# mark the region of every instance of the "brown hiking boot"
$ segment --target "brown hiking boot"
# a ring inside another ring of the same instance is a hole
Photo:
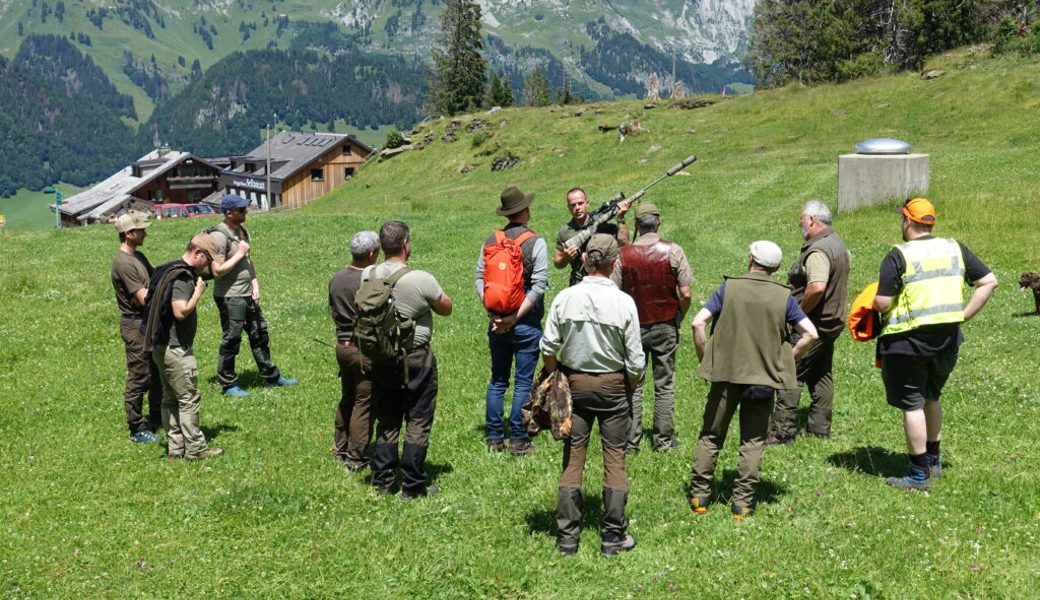
[[[222,448],[214,447],[210,447],[205,450],[195,455],[187,455],[184,457],[188,460],[202,460],[221,456],[224,452]]]
[[[520,442],[513,442],[511,441],[509,445],[509,452],[514,456],[524,456],[532,453],[536,451],[537,447],[533,445],[530,441]]]

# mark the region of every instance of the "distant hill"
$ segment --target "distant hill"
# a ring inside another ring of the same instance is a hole
[[[9,61],[0,57],[0,176],[0,196],[10,196],[23,187],[37,190],[47,185],[61,181],[78,185],[86,185],[102,178],[123,167],[137,151],[134,133],[113,108],[104,104],[117,96],[103,94],[102,101],[95,101],[74,84],[68,92],[70,82],[81,81],[73,76],[59,80],[65,84],[60,87],[50,78],[17,61]],[[103,81],[84,76],[84,80],[103,88]]]
[[[156,105],[187,87],[198,74],[234,52],[269,48],[290,49],[310,48],[323,51],[394,55],[426,61],[439,24],[441,0],[312,0],[291,4],[281,0],[169,0],[160,4],[149,0],[111,0],[101,4],[60,0],[10,0],[0,5],[0,54],[13,58],[25,36],[41,32],[69,37],[104,70],[120,92],[132,96],[140,121],[146,120]],[[657,72],[665,89],[669,86],[674,54],[677,74],[687,91],[719,91],[728,83],[748,83],[748,77],[738,62],[746,47],[754,0],[599,0],[561,3],[556,0],[484,0],[484,33],[498,41],[489,40],[490,68],[506,75],[518,93],[522,78],[536,66],[549,73],[550,84],[558,88],[565,77],[573,89],[588,97],[610,97],[644,92],[647,75]]]

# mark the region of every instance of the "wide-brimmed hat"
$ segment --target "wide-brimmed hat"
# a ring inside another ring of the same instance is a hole
[[[520,212],[531,205],[534,199],[534,194],[525,194],[515,186],[510,186],[503,191],[500,196],[501,206],[496,210],[496,214],[500,216],[509,216]]]
[[[901,211],[902,215],[908,219],[917,223],[927,225],[934,225],[937,221],[936,212],[934,207],[931,202],[924,198],[913,198],[906,201]]]
[[[115,225],[119,233],[125,233],[132,230],[139,229],[144,229],[150,226],[149,218],[148,214],[140,211],[132,210],[118,216],[115,220]]]

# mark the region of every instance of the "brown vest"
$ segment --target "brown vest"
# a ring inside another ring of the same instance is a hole
[[[679,311],[679,304],[676,289],[677,281],[670,264],[671,243],[663,240],[650,245],[629,245],[619,249],[622,260],[622,289],[634,298],[641,326],[662,322],[674,321]]]
[[[821,334],[838,335],[844,328],[848,312],[848,277],[850,266],[849,253],[840,236],[831,227],[827,227],[805,242],[797,259],[788,274],[788,281],[795,299],[801,301],[808,283],[805,265],[809,254],[815,251],[821,251],[829,258],[830,268],[827,284],[823,296],[814,309],[807,314]]]

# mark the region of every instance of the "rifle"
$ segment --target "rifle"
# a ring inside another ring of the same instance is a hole
[[[598,208],[589,214],[590,219],[577,233],[563,244],[580,249],[586,244],[599,226],[607,222],[617,214],[619,203],[627,201],[623,193],[618,193]],[[632,197],[627,199],[628,206],[631,207],[640,202],[642,197],[653,187],[665,179],[676,174],[695,162],[697,159],[695,155],[691,155],[671,168],[663,175],[635,193]]]

